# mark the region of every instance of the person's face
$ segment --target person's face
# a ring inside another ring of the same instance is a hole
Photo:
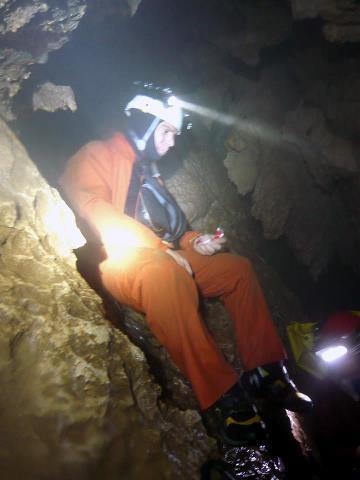
[[[154,135],[154,142],[157,153],[161,156],[165,155],[171,147],[172,148],[175,144],[175,136],[177,132],[176,128],[170,124],[164,121],[162,121],[155,130]]]

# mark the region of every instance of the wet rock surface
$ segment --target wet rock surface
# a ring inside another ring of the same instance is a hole
[[[224,452],[224,459],[226,466],[232,473],[234,479],[246,479],[281,480],[286,478],[285,470],[284,466],[279,458],[270,455],[265,445],[261,445],[257,448],[245,447],[226,448]]]
[[[83,239],[75,225],[73,216],[56,191],[48,186],[29,159],[24,149],[5,124],[0,123],[0,142],[2,179],[0,189],[0,234],[1,348],[0,365],[1,389],[0,398],[1,414],[0,429],[1,433],[0,460],[4,480],[41,478],[64,479],[119,479],[154,479],[197,478],[200,466],[214,445],[206,434],[198,413],[193,410],[179,410],[160,401],[161,388],[154,381],[143,353],[118,330],[114,329],[104,318],[100,299],[77,273],[71,249],[82,243]]]

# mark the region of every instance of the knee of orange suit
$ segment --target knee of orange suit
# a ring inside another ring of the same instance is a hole
[[[147,264],[142,270],[143,275],[146,276],[146,275],[156,280],[156,283],[165,279],[173,278],[182,277],[186,278],[186,274],[189,276],[185,269],[176,263],[175,260],[166,253],[162,252],[158,252],[157,257],[152,261]]]
[[[161,250],[149,249],[143,249],[137,253],[136,261],[129,262],[126,266],[112,262],[104,261],[100,266],[101,278],[104,286],[117,300],[145,313],[148,306],[144,300],[157,299],[161,302],[166,296],[166,292],[170,290],[184,289],[183,285],[186,285],[185,289],[192,292],[196,287],[192,278],[183,267],[179,266],[171,256]],[[197,292],[193,295],[196,296]]]
[[[249,281],[256,276],[251,263],[250,260],[245,257],[237,255],[232,255],[232,257],[229,261],[229,266],[231,277],[235,283],[238,279],[244,282],[248,282]]]
[[[197,315],[199,304],[199,298],[196,285],[190,274],[169,257],[171,262],[160,262],[157,264],[148,265],[141,281],[142,295],[142,299],[149,326],[159,341],[169,352],[175,362],[182,371],[186,370],[184,360],[184,347],[182,343],[187,331],[188,333],[192,330],[187,326],[194,327],[194,316]],[[179,332],[183,332],[181,336]]]
[[[246,274],[253,273],[253,269],[251,261],[247,258],[242,256],[236,255],[234,261],[234,268],[237,268],[239,272],[240,271],[245,273]]]
[[[198,291],[194,279],[185,269],[185,268],[177,264],[175,260],[164,252],[162,256],[157,257],[156,261],[150,262],[142,269],[141,276],[141,284],[142,288],[150,288],[153,293],[163,299],[168,298],[175,294],[177,296],[184,298],[184,294],[189,301],[193,301],[198,306]]]

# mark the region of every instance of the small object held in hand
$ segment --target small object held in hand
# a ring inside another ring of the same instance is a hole
[[[205,244],[209,243],[214,240],[220,238],[222,238],[224,235],[224,231],[219,227],[217,227],[216,231],[214,235],[214,236],[209,239],[205,240],[201,240],[200,237],[196,242],[196,244]]]

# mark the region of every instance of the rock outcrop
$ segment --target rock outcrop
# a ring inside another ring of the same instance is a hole
[[[86,0],[68,0],[61,2],[54,0],[39,0],[19,2],[15,0],[0,1],[0,116],[7,121],[15,119],[12,109],[13,99],[21,88],[23,83],[31,74],[33,65],[46,63],[50,52],[60,49],[69,39],[71,34],[77,27],[88,7]],[[141,0],[121,0],[117,6],[117,14],[126,16],[135,14]],[[111,2],[102,2],[98,5],[93,2],[92,9],[100,8],[104,10],[111,8]]]
[[[327,267],[335,255],[359,273],[360,267],[355,246],[359,242],[358,227],[355,219],[357,208],[343,192],[348,191],[355,193],[360,171],[355,154],[355,138],[356,122],[345,132],[337,115],[330,116],[349,93],[344,87],[344,83],[338,82],[327,99],[320,97],[316,99],[311,89],[305,100],[301,97],[299,87],[291,83],[290,77],[285,71],[282,81],[282,96],[278,96],[279,83],[276,67],[264,71],[261,79],[245,91],[243,84],[240,99],[232,108],[235,118],[243,119],[241,124],[235,126],[226,142],[227,152],[224,162],[230,178],[240,195],[250,195],[252,204],[251,214],[262,223],[265,238],[272,240],[284,237],[300,261],[306,266],[313,277],[317,278]],[[352,88],[352,97],[356,100],[351,109],[358,111],[356,88]],[[274,97],[280,101],[271,106]],[[350,125],[351,112],[347,113]]]
[[[74,111],[77,109],[77,105],[75,99],[74,93],[70,86],[56,85],[50,82],[46,82],[33,94],[33,110],[42,110],[46,111],[53,112],[60,109],[63,110],[70,109],[68,110]]]
[[[19,90],[22,84],[31,74],[30,66],[34,64],[47,62],[49,52],[59,49],[68,41],[69,35],[78,25],[86,10],[86,0],[68,0],[60,5],[56,2],[51,0],[46,2],[38,0],[20,5],[15,0],[8,0],[0,4],[0,38],[1,42],[0,57],[0,115],[7,120],[15,119],[12,110],[12,100]]]

